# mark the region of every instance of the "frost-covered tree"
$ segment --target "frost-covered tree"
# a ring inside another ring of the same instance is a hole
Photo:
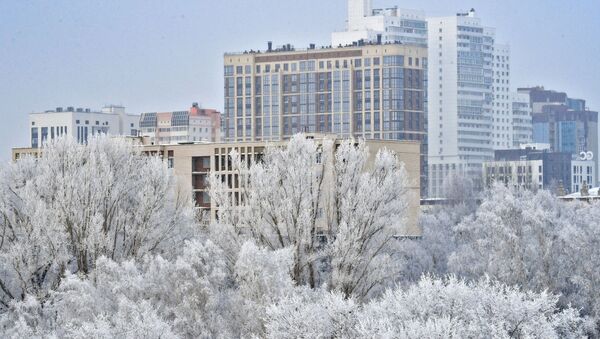
[[[368,304],[358,316],[357,331],[360,337],[396,337],[417,338],[424,337],[469,338],[492,337],[497,338],[522,337],[551,338],[581,338],[589,329],[589,325],[574,309],[559,310],[557,306],[558,297],[546,293],[522,292],[519,288],[511,287],[485,279],[470,283],[452,277],[445,279],[436,279],[424,276],[419,283],[406,289],[389,290],[379,299]]]
[[[600,202],[593,203],[567,203],[564,209],[568,209],[569,213],[564,213],[567,220],[557,236],[558,238],[559,255],[556,262],[560,285],[557,290],[565,297],[565,303],[570,303],[582,308],[585,313],[595,316],[598,322],[598,326],[600,330],[600,271],[598,267],[600,263]]]
[[[420,338],[425,337],[448,338],[479,338],[483,337],[504,338],[516,337],[555,338],[580,338],[590,330],[589,322],[579,316],[576,310],[570,309],[560,310],[557,306],[557,297],[547,293],[527,292],[485,279],[470,283],[452,277],[445,279],[436,279],[425,276],[416,284],[406,288],[396,288],[365,305],[358,304],[352,299],[344,299],[341,295],[320,290],[310,292],[301,291],[268,308],[266,322],[267,338],[296,337],[385,338]]]
[[[288,250],[270,251],[259,248],[251,243],[244,244],[234,274],[228,273],[223,252],[209,241],[203,242],[193,240],[186,243],[180,255],[170,260],[158,255],[149,255],[140,261],[129,260],[119,263],[105,257],[98,259],[94,269],[88,276],[67,274],[56,290],[50,292],[48,298],[42,301],[30,295],[22,301],[11,301],[9,310],[0,316],[0,332],[16,337],[46,337],[51,336],[77,338],[95,337],[110,338],[116,337],[131,338],[232,338],[253,335],[264,336],[264,320],[266,309],[280,300],[292,294],[294,288],[289,272],[291,265],[291,255]]]
[[[498,184],[488,191],[476,213],[459,224],[455,230],[459,248],[450,258],[450,263],[456,273],[468,277],[477,277],[487,274],[508,284],[536,290],[550,289],[555,290],[559,267],[558,263],[560,247],[556,236],[566,221],[562,216],[562,209],[559,202],[546,192],[535,193],[525,190],[514,190]]]
[[[407,211],[408,179],[403,165],[391,151],[379,150],[371,166],[366,165],[370,154],[364,142],[344,141],[337,145],[326,139],[320,144],[299,134],[293,137],[285,147],[268,146],[261,161],[247,162],[235,153],[231,153],[233,171],[239,186],[239,200],[220,176],[212,175],[210,181],[212,199],[218,207],[218,223],[211,226],[214,241],[223,247],[231,262],[235,262],[241,246],[249,238],[261,246],[272,250],[290,248],[293,254],[292,277],[297,284],[315,287],[325,284],[347,296],[364,297],[399,272],[391,258],[389,248],[395,235],[404,234]]]
[[[103,256],[119,261],[134,258],[138,259],[149,253],[169,254],[194,231],[194,214],[191,197],[180,193],[167,165],[157,158],[144,156],[127,140],[102,137],[91,138],[87,145],[81,145],[71,138],[64,138],[46,144],[40,158],[25,158],[0,169],[0,308],[6,308],[11,300],[22,300],[27,294],[42,298],[50,291],[58,287],[61,277],[68,273],[89,274],[98,258]]]
[[[488,275],[504,283],[535,291],[548,290],[561,296],[559,304],[563,307],[571,305],[596,318],[600,315],[600,293],[597,287],[600,283],[600,275],[596,269],[600,259],[600,229],[600,211],[598,203],[564,202],[558,200],[546,191],[533,192],[522,190],[513,190],[497,184],[485,194],[481,205],[475,214],[464,219],[453,231],[458,246],[449,259],[450,270],[461,276],[476,279],[481,276]]]

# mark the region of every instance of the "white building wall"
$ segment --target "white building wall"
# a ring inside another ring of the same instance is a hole
[[[68,135],[81,142],[85,142],[92,135],[102,133],[113,135],[136,135],[139,123],[139,116],[125,114],[124,111],[119,113],[87,112],[68,111],[66,112],[47,111],[42,113],[31,113],[29,116],[29,127],[30,142],[32,147],[36,146],[40,147],[44,142],[60,136]],[[37,144],[33,139],[36,132],[38,136]]]
[[[532,125],[532,119],[529,94],[513,92],[511,93],[512,117],[513,139],[513,148],[520,148],[521,145],[528,144],[533,142],[532,137],[533,130]]]
[[[493,118],[492,145],[495,150],[500,149],[508,149],[514,147],[514,140],[512,103],[510,92],[510,49],[508,45],[495,44],[494,49],[494,59],[492,64],[493,76],[493,83],[492,87],[493,97]]]
[[[583,185],[584,181],[589,188],[593,187],[596,182],[595,160],[571,160],[571,183],[570,192],[572,193],[579,192]]]
[[[362,19],[366,16],[370,16],[372,12],[372,0],[348,0],[348,30],[359,30],[362,23]]]
[[[415,44],[423,46],[427,45],[427,31],[425,15],[424,11],[401,9],[396,8],[382,9],[373,9],[371,1],[363,0],[348,0],[348,23],[345,31],[332,33],[332,46],[343,46],[350,45],[360,40],[367,42],[373,42],[377,41],[377,36],[380,35],[383,43],[389,43],[400,42],[404,44]]]

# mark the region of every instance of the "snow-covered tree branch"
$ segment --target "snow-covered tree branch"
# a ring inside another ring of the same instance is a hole
[[[84,146],[71,139],[62,139],[48,143],[39,159],[25,158],[3,168],[0,173],[0,303],[5,308],[12,299],[22,300],[28,294],[43,297],[48,291],[56,288],[65,273],[89,274],[96,260],[102,256],[118,261],[142,257],[148,253],[169,253],[193,232],[194,218],[191,198],[179,193],[173,177],[163,162],[157,158],[143,156],[126,140],[97,137]]]
[[[297,284],[315,287],[325,284],[349,297],[353,295],[363,299],[374,289],[394,278],[397,273],[390,258],[390,245],[396,235],[403,235],[406,225],[409,180],[402,164],[393,153],[387,150],[379,150],[371,166],[367,162],[369,153],[364,141],[345,140],[338,145],[326,139],[320,144],[300,134],[293,137],[285,148],[267,147],[263,159],[250,165],[235,153],[231,154],[235,175],[239,181],[239,197],[215,174],[210,178],[211,195],[218,207],[219,222],[213,226],[213,240],[227,249],[232,262],[243,240],[251,239],[261,246],[272,249],[292,248],[293,257],[292,277]]]

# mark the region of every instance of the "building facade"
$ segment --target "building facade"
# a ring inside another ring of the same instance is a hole
[[[596,166],[594,161],[590,160],[586,160],[585,155],[584,157],[576,158],[571,161],[571,180],[570,184],[571,188],[571,193],[580,192],[584,184],[589,188],[597,182]]]
[[[32,148],[36,148],[40,147],[47,141],[63,136],[70,136],[82,143],[86,143],[90,136],[101,133],[113,135],[130,136],[137,136],[139,129],[139,116],[125,113],[125,108],[121,106],[107,106],[98,111],[93,111],[88,109],[69,107],[65,108],[59,107],[54,110],[50,110],[39,113],[33,113],[29,114],[30,134],[30,144]]]
[[[523,145],[522,149],[495,150],[495,160],[483,163],[483,175],[484,181],[488,186],[495,182],[501,182],[508,186],[527,189],[549,189],[558,192],[560,187],[566,194],[580,191],[584,182],[589,186],[591,182],[596,182],[596,167],[594,161],[588,159],[586,154],[576,156],[567,152],[553,152],[548,145],[544,148],[532,147],[532,145]]]
[[[220,141],[220,128],[221,114],[217,111],[213,109],[201,109],[196,102],[188,111],[178,111],[159,113],[142,113],[140,120],[140,132],[142,136],[148,137],[151,143],[158,144],[170,144],[200,141],[216,142]]]
[[[532,116],[531,112],[529,94],[513,92],[511,94],[512,116],[513,148],[520,148],[521,145],[528,144],[533,142],[533,135]]]
[[[359,44],[351,47],[318,49],[296,50],[289,45],[274,50],[270,45],[266,52],[251,52],[224,55],[225,110],[223,117],[223,140],[231,142],[254,141],[282,141],[299,132],[334,134],[340,137],[359,137],[367,139],[392,140],[415,140],[421,143],[421,166],[424,170],[421,183],[426,188],[427,148],[427,51],[425,47],[397,44]]]
[[[512,148],[514,144],[514,132],[512,103],[510,91],[510,47],[507,45],[496,44],[493,48],[494,56],[493,54],[492,68],[493,74],[492,93],[493,97],[492,106],[492,146],[494,150]]]
[[[131,139],[134,144],[139,146],[142,152],[146,154],[161,157],[173,171],[176,176],[180,191],[193,197],[196,207],[207,212],[211,220],[215,220],[217,207],[210,199],[207,178],[211,172],[217,174],[230,187],[233,198],[238,202],[243,198],[239,195],[238,172],[233,170],[230,157],[231,151],[236,151],[241,158],[251,162],[256,161],[260,158],[267,146],[286,147],[286,141],[264,141],[221,143],[210,143],[202,142],[179,144],[152,144],[150,137],[136,137]],[[365,170],[371,167],[378,151],[385,148],[395,153],[399,161],[403,162],[408,177],[407,200],[409,205],[406,232],[403,236],[418,236],[422,234],[418,224],[418,220],[420,212],[420,144],[415,141],[399,141],[365,140],[370,153]],[[26,156],[39,157],[44,150],[40,148],[13,148],[12,153],[12,160],[16,161]],[[307,137],[312,138],[318,143],[322,143],[324,139],[330,140],[334,146],[343,141],[334,135],[327,135],[307,134]],[[332,183],[326,181],[332,180],[330,176],[324,175],[324,188],[331,187]],[[333,156],[325,157],[333,162]],[[315,163],[319,165],[319,160],[315,158]],[[332,153],[337,148],[333,146]],[[324,227],[328,226],[323,221]],[[324,164],[330,167],[332,164]]]
[[[519,92],[529,94],[532,110],[532,137],[534,142],[550,144],[551,148],[557,152],[566,152],[578,157],[581,152],[590,152],[596,168],[600,165],[598,155],[598,112],[587,110],[585,100],[569,98],[566,93],[549,90],[545,90],[542,86],[531,88],[520,88]],[[588,184],[594,186],[598,185],[597,181]]]
[[[525,160],[501,161],[491,161],[483,163],[483,169],[484,181],[488,187],[495,182],[500,182],[509,187],[535,190],[544,188],[543,179],[543,160]]]
[[[231,168],[230,153],[235,149],[243,160],[254,161],[264,152],[267,142],[262,142],[208,143],[169,145],[142,145],[143,151],[149,154],[162,156],[174,170],[175,175],[177,175],[182,189],[189,190],[194,197],[196,206],[209,212],[212,220],[216,217],[217,206],[211,201],[206,180],[211,172],[217,174],[230,188],[234,198],[238,203],[242,198],[239,194],[237,172]],[[379,149],[385,148],[395,152],[399,160],[404,162],[410,183],[408,201],[410,206],[408,222],[405,235],[420,235],[418,224],[420,197],[420,170],[419,166],[420,150],[419,143],[407,141],[390,141],[368,140],[367,144],[370,152],[370,158],[366,166],[371,166],[375,155]],[[328,138],[335,143],[342,141],[331,135],[316,138],[315,142],[322,142],[322,138]],[[270,142],[267,144],[278,147],[284,147],[287,143],[283,142]],[[330,184],[325,183],[324,187],[328,187]],[[328,157],[331,161],[334,157]]]
[[[348,13],[347,24],[345,31],[336,32],[332,33],[332,46],[347,46],[359,41],[370,42],[393,43],[399,43],[427,47],[427,24],[424,11],[399,9],[397,7],[384,9],[373,9],[372,0],[347,0]]]
[[[483,27],[480,19],[475,16],[475,10],[460,14],[455,16],[434,18],[428,18],[429,37],[428,96],[429,113],[428,122],[429,148],[429,197],[443,197],[442,189],[445,178],[453,172],[471,178],[477,182],[481,180],[482,163],[493,159],[494,95],[506,95],[508,84],[495,84],[494,79],[494,69],[501,70],[502,66],[495,67],[494,46],[494,29]],[[510,115],[501,114],[506,120]],[[493,91],[492,86],[500,88]],[[504,65],[509,62],[505,59]]]

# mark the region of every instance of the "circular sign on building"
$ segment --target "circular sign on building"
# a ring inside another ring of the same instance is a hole
[[[583,151],[583,152],[580,153],[580,160],[593,160],[594,156],[593,152],[588,151],[588,152]]]

